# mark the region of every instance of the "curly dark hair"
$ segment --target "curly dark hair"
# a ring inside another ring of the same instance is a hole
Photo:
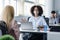
[[[51,11],[51,14],[55,14],[56,12],[55,11]]]
[[[43,14],[43,10],[41,6],[37,5],[34,5],[31,9],[31,13],[34,17],[35,16],[34,13],[34,8],[37,7],[39,12],[38,16],[41,16]]]

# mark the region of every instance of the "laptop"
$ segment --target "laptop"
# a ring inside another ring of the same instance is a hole
[[[24,30],[33,30],[33,26],[31,22],[21,22],[21,29]]]

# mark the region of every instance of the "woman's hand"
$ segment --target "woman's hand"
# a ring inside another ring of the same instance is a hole
[[[38,26],[37,28],[39,29],[37,30],[44,31],[44,27],[42,26]]]
[[[27,21],[24,17],[23,19],[22,17],[21,22],[26,22]]]

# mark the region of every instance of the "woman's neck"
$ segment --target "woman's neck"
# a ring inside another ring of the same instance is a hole
[[[38,17],[38,15],[35,15],[35,17]]]

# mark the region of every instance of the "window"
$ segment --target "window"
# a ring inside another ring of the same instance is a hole
[[[30,10],[33,5],[38,5],[42,6],[43,10],[43,15],[47,17],[50,17],[47,15],[50,15],[50,13],[52,10],[52,5],[51,1],[53,0],[26,0],[24,3],[24,15],[28,16],[26,15],[31,16]]]
[[[16,17],[17,15],[17,1],[15,0],[10,0],[10,5],[14,7],[15,15]]]
[[[10,5],[14,7],[15,12],[15,16],[17,16],[18,12],[17,14],[17,0],[0,0],[0,17],[1,19],[3,9],[6,5]]]
[[[4,0],[4,6],[11,4],[10,3],[10,1],[8,0]]]
[[[31,16],[30,10],[31,8],[34,4],[26,2],[24,4],[24,15],[27,16]]]
[[[35,5],[36,0],[26,0],[24,3],[24,15],[27,16],[32,16],[30,11],[32,6]]]
[[[27,16],[32,16],[30,10],[32,6],[36,4],[37,5],[43,6],[42,7],[44,12],[43,13],[45,13],[44,8],[45,10],[45,5],[43,5],[43,1],[44,2],[43,0],[40,5],[39,0],[29,0],[26,2],[24,2],[24,15]],[[42,14],[44,15],[46,14]],[[37,2],[36,3],[36,1],[37,1]],[[32,2],[33,2],[33,3],[32,4]]]
[[[45,5],[45,1],[47,0],[39,0],[39,4]]]
[[[5,0],[4,2],[4,6],[9,5],[13,6],[14,7],[15,15],[16,17],[17,15],[17,1],[15,0]]]
[[[0,20],[1,18],[3,7],[3,0],[0,0]]]
[[[2,12],[5,6],[10,5],[14,7],[15,12],[15,16],[17,16],[18,15],[17,10],[17,0],[0,0],[0,21],[2,18],[1,19],[2,15],[3,12]]]
[[[51,13],[52,7],[51,0],[41,0],[43,1],[39,0],[39,4],[42,5],[44,13],[43,14],[45,17],[49,17],[50,16],[50,11]],[[49,16],[48,16],[48,15],[49,15]]]

